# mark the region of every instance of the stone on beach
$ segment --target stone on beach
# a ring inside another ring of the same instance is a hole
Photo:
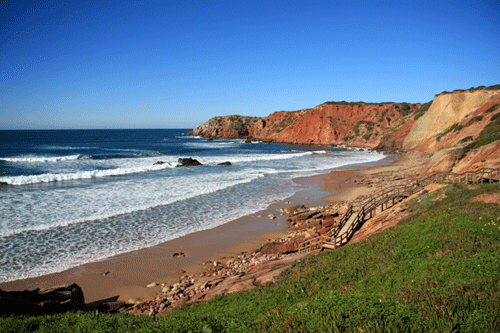
[[[172,256],[170,257],[175,258],[183,257],[186,255],[182,252],[176,252],[170,255]]]
[[[307,210],[305,209],[307,208],[303,205],[297,205],[293,206],[279,209],[277,211],[281,213],[288,214],[296,213],[299,212]]]

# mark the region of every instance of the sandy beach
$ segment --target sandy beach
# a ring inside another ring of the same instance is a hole
[[[377,187],[358,185],[343,180],[381,173],[391,174],[407,170],[418,165],[418,157],[413,155],[391,155],[381,161],[367,165],[361,164],[338,170],[334,170],[326,174],[295,179],[294,181],[305,188],[288,199],[273,203],[265,210],[238,219],[212,229],[197,232],[151,247],[115,256],[102,261],[86,264],[61,272],[44,276],[8,282],[0,284],[2,290],[19,290],[41,288],[64,284],[76,283],[83,289],[86,303],[109,301],[139,302],[153,299],[162,290],[160,286],[147,288],[147,285],[154,282],[158,284],[176,282],[181,275],[197,276],[206,269],[204,263],[223,260],[258,249],[266,240],[284,236],[287,230],[286,216],[281,216],[276,210],[287,206],[301,204],[309,207],[320,206],[330,203],[351,200],[374,191]],[[173,258],[172,254],[182,252],[184,256]],[[273,220],[267,216],[273,213],[277,218]]]

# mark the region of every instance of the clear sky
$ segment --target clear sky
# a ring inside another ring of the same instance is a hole
[[[442,91],[500,84],[500,1],[355,1],[200,0],[160,1],[21,1],[0,1],[0,129],[91,128],[194,128],[212,117],[234,114],[264,117],[275,111],[311,108],[326,101],[405,102],[426,102]]]

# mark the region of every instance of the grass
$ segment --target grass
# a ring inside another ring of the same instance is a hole
[[[453,131],[454,133],[455,131],[457,132],[463,129],[463,128],[473,123],[472,121],[470,124],[469,124],[470,120],[468,123],[464,125],[460,125],[459,123],[456,123],[451,126],[443,132],[438,135],[436,139],[438,140],[436,141],[440,141],[441,138],[445,135]],[[479,117],[474,117],[476,118],[481,117],[482,120],[482,116],[477,116]]]
[[[471,150],[476,149],[494,142],[500,140],[500,112],[491,117],[489,124],[485,126],[477,138],[472,142],[466,146],[462,148],[460,152],[457,157],[458,161],[462,158]]]
[[[13,317],[0,319],[0,332],[23,332],[30,331],[51,332],[126,331],[149,332],[397,332],[494,332],[500,327],[500,205],[470,202],[475,196],[485,193],[500,193],[499,187],[487,184],[470,191],[466,185],[451,185],[434,193],[428,193],[410,201],[407,208],[411,215],[397,226],[375,235],[364,241],[315,256],[311,256],[284,272],[276,282],[253,290],[217,297],[211,301],[176,310],[164,318],[153,318],[105,314],[85,313],[35,317]],[[441,194],[447,195],[442,201],[434,201]]]

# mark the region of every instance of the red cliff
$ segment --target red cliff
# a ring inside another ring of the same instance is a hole
[[[236,116],[216,117],[194,129],[193,134],[211,138],[245,138],[273,142],[305,144],[340,145],[385,149],[394,149],[415,150],[428,153],[431,157],[427,166],[428,170],[445,171],[449,170],[458,171],[483,167],[500,167],[500,85],[488,87],[481,87],[438,94],[433,101],[423,104],[391,103],[363,103],[327,102],[310,109],[288,112],[284,111],[276,112],[264,118]]]

